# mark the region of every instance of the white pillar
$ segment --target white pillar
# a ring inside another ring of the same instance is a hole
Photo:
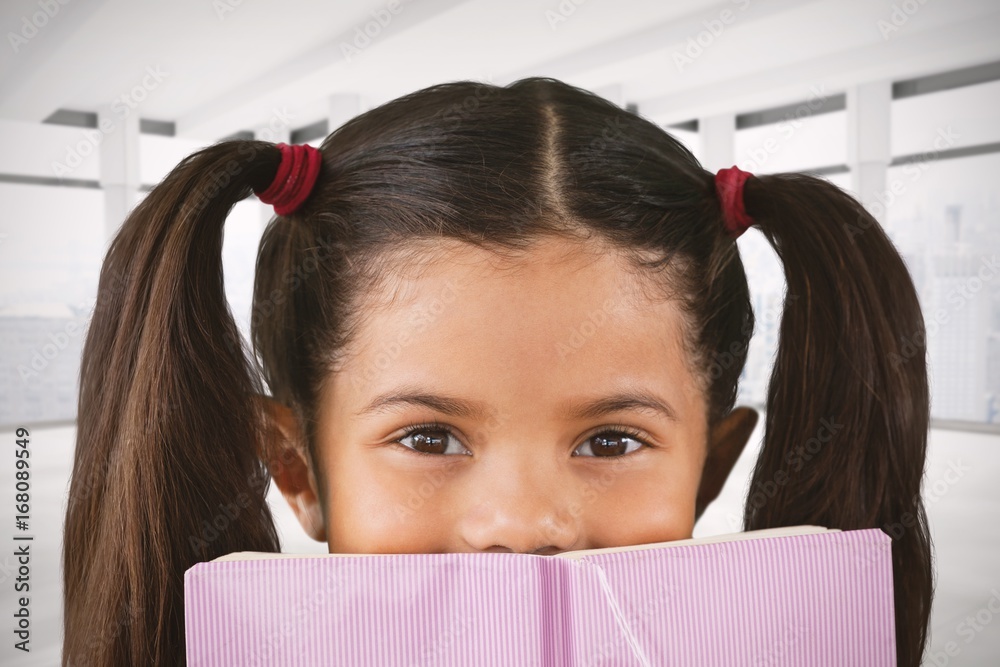
[[[330,134],[346,122],[362,112],[360,95],[352,93],[344,93],[331,95],[328,100],[328,127],[327,132]]]
[[[890,138],[891,82],[886,80],[849,87],[846,92],[847,134],[847,160],[851,173],[852,188],[869,211],[881,224],[885,225],[885,208],[883,204],[872,206],[886,200],[887,171],[891,158]]]
[[[100,184],[104,193],[105,213],[105,232],[107,240],[113,238],[129,213],[139,200],[140,175],[139,170],[139,118],[137,113],[131,113],[122,118],[120,114],[113,112],[109,104],[98,108],[98,128],[102,135],[100,147]]]
[[[732,167],[735,163],[734,137],[735,131],[735,114],[727,113],[698,119],[698,129],[701,141],[702,165],[707,171],[715,172],[720,169]]]

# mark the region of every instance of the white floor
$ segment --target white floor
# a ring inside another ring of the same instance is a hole
[[[931,647],[923,664],[932,666],[989,667],[1000,665],[1000,436],[961,432],[932,430],[925,493],[936,553],[937,589],[933,612]],[[31,651],[28,655],[14,649],[11,635],[16,598],[13,585],[17,570],[12,547],[0,547],[0,616],[0,630],[6,638],[0,649],[0,664],[11,667],[59,664],[61,639],[61,537],[65,498],[74,444],[74,426],[31,430],[32,463],[31,559]],[[739,529],[740,508],[756,448],[745,452],[717,503],[708,509],[696,528],[696,536],[734,532]],[[324,546],[307,538],[272,485],[270,497],[282,536],[284,552],[324,552]],[[2,474],[5,502],[0,503],[0,525],[11,526],[8,535],[13,536],[12,474]],[[6,451],[13,457],[13,432],[2,433]],[[751,442],[759,443],[763,426],[763,417]]]

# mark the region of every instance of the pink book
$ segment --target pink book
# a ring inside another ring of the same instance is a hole
[[[879,529],[836,531],[810,525],[652,544],[566,552],[555,556],[491,553],[381,554],[271,554],[242,551],[188,568],[184,578],[186,654],[190,667],[231,667],[236,665],[523,666],[685,666],[782,665],[896,667],[895,649],[891,539]]]

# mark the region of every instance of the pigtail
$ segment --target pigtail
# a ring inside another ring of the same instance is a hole
[[[841,529],[881,528],[892,538],[897,655],[899,666],[918,667],[925,643],[933,590],[930,536],[921,495],[929,420],[929,401],[924,322],[917,293],[905,263],[881,227],[859,202],[825,180],[798,174],[776,174],[751,178],[745,185],[744,201],[757,229],[767,237],[784,265],[787,285],[778,348],[768,389],[764,442],[750,481],[744,520],[746,530],[807,523]]]
[[[261,382],[229,310],[223,287],[222,259],[223,225],[233,205],[267,184],[279,166],[280,154],[273,144],[254,141],[226,141],[187,156],[129,215],[109,248],[100,275],[98,296],[82,354],[75,459],[70,483],[63,550],[65,620],[63,665],[175,665],[184,663],[183,574],[192,564],[238,550],[279,551],[279,541],[265,497],[269,478],[261,460],[263,421],[253,394],[263,394]]]

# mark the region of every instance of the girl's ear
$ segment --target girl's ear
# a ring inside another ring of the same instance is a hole
[[[269,397],[258,396],[268,422],[270,442],[266,443],[267,465],[273,480],[292,509],[306,533],[316,541],[326,542],[324,514],[312,460],[306,449],[300,428],[293,412],[290,408]]]
[[[714,427],[709,435],[708,450],[696,501],[695,520],[699,518],[707,506],[717,497],[736,462],[744,449],[758,421],[758,414],[755,409],[740,406],[736,408],[723,420]]]

